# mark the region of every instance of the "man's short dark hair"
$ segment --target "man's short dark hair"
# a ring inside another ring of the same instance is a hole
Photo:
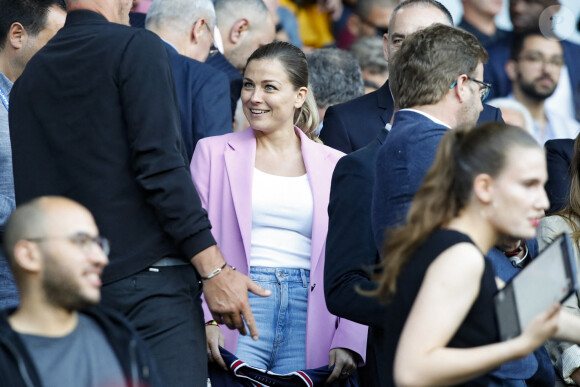
[[[523,49],[525,42],[529,37],[536,36],[545,37],[543,38],[550,39],[545,36],[539,28],[530,28],[520,32],[514,33],[511,45],[510,54],[510,59],[517,61]]]
[[[29,35],[36,36],[45,28],[48,11],[53,6],[57,6],[66,12],[66,6],[64,0],[0,0],[0,51],[4,48],[11,25],[16,22],[21,23]]]

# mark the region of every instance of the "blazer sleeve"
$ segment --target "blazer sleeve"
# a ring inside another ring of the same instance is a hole
[[[232,132],[232,115],[230,102],[226,97],[230,91],[228,77],[219,71],[213,71],[208,74],[200,93],[193,102],[197,107],[194,118],[197,122],[195,126],[197,131],[194,134],[194,145],[202,138],[224,134]]]
[[[368,331],[368,327],[343,318],[338,318],[338,325],[331,344],[331,349],[338,348],[345,348],[355,352],[358,356],[358,366],[364,365],[366,358],[367,345]]]
[[[209,205],[210,183],[211,170],[210,149],[206,141],[202,139],[198,142],[192,157],[190,165],[191,176],[200,198],[203,208],[207,209]],[[204,314],[204,321],[208,321],[213,319],[212,315],[205,301],[204,295],[202,295],[202,307]]]
[[[322,130],[320,134],[320,138],[325,145],[347,154],[352,152],[353,148],[346,126],[341,118],[341,113],[335,106],[331,106],[327,110],[324,118]]]
[[[172,236],[176,243],[187,257],[191,257],[215,243],[210,230],[211,225],[190,179],[185,153],[181,140],[178,108],[172,72],[166,50],[162,41],[149,31],[143,30],[135,34],[125,51],[120,63],[118,77],[119,89],[127,123],[127,135],[131,150],[131,162],[138,182],[146,193],[146,199],[155,210],[165,232]],[[155,95],[172,96],[172,98],[154,98]],[[134,66],[135,63],[148,63],[143,66]]]
[[[570,173],[571,158],[573,153],[573,145],[574,143],[572,139],[549,140],[544,145],[546,153],[548,177],[545,187],[550,203],[550,208],[546,213],[552,214],[564,208],[567,204],[569,200],[570,186],[570,182],[571,178]]]
[[[202,207],[208,209],[211,164],[210,161],[210,155],[209,148],[204,140],[200,140],[196,146],[192,158],[190,165],[190,170],[192,179],[200,199]]]
[[[371,225],[371,206],[374,178],[373,174],[374,170],[373,166],[365,165],[365,161],[357,160],[360,154],[356,152],[339,160],[332,177],[329,206],[329,227],[327,236],[324,281],[324,287],[327,307],[332,314],[368,325],[380,324],[382,307],[377,299],[361,295],[356,291],[357,287],[368,290],[374,288],[370,276],[373,266],[378,263],[378,252],[375,246]],[[368,163],[375,163],[374,157],[369,157]]]

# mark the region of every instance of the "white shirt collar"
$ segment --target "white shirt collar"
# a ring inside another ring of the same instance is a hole
[[[446,127],[450,129],[452,128],[447,124],[440,120],[425,112],[419,110],[408,108],[404,108],[406,109],[401,109],[398,111],[409,111],[417,113],[422,115],[429,119],[438,124]]]

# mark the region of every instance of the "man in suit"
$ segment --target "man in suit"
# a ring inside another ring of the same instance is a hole
[[[29,60],[63,25],[66,17],[66,8],[63,0],[24,0],[20,1],[0,0],[0,56],[0,231],[3,231],[4,225],[15,206],[13,174],[12,169],[12,159],[8,121],[10,94],[13,83],[20,76]],[[18,291],[11,272],[2,251],[0,241],[0,309],[18,305]]]
[[[17,204],[43,195],[58,195],[72,198],[86,206],[93,214],[99,228],[111,241],[110,263],[103,275],[102,302],[126,315],[144,337],[167,386],[200,386],[206,384],[207,368],[203,315],[200,296],[203,288],[207,303],[216,320],[246,333],[243,317],[253,337],[258,336],[247,298],[248,289],[266,295],[260,288],[245,276],[227,266],[210,232],[210,224],[192,182],[180,134],[178,105],[166,47],[156,35],[146,30],[127,27],[131,0],[67,0],[68,12],[65,26],[28,64],[11,92],[10,119],[16,198]]]
[[[333,118],[342,117],[351,117],[354,121],[354,112],[358,109],[365,109],[361,113],[370,125],[346,126],[360,130],[370,128],[369,137],[374,129],[379,135],[368,145],[342,158],[337,164],[333,176],[329,207],[329,228],[327,240],[327,260],[329,264],[325,266],[325,290],[327,306],[332,313],[362,323],[370,325],[367,367],[360,373],[366,385],[381,385],[380,370],[381,349],[379,345],[383,333],[381,329],[382,317],[381,312],[382,308],[376,300],[361,296],[355,289],[359,287],[365,289],[371,286],[370,269],[379,262],[379,253],[374,241],[371,224],[371,211],[372,193],[375,182],[376,153],[387,137],[390,118],[393,112],[393,104],[387,83],[372,97],[365,96],[327,110],[326,124],[330,110],[334,113]],[[439,3],[433,4],[421,1],[406,1],[396,8],[391,20],[388,38],[392,44],[387,46],[393,56],[400,46],[400,40],[409,34],[437,22],[451,25],[451,18],[447,11]]]
[[[558,0],[511,0],[510,5],[510,16],[514,29],[509,38],[489,48],[489,61],[485,66],[485,81],[490,83],[494,86],[490,92],[490,98],[507,96],[512,90],[511,82],[505,70],[505,64],[510,58],[510,50],[513,33],[519,33],[529,29],[536,29],[540,28],[547,38],[560,41],[563,50],[564,62],[562,69],[562,80],[555,92],[546,102],[549,107],[572,119],[580,120],[580,72],[577,65],[580,61],[580,46],[567,40],[560,40],[552,32],[553,28],[551,24],[557,20],[554,16],[560,7]]]
[[[320,138],[325,144],[348,154],[370,143],[392,118],[394,109],[393,98],[389,89],[389,81],[375,91],[345,103],[329,107],[326,113],[324,127],[321,133]],[[434,23],[453,25],[453,20],[448,10],[441,4],[434,0],[407,0],[398,5],[392,15],[389,25],[389,32],[383,36],[383,49],[385,60],[389,63],[389,57],[393,55],[407,35],[417,30],[417,26],[425,27]],[[478,122],[495,121],[501,120],[500,110],[484,104],[484,108]]]
[[[487,59],[487,53],[472,34],[456,28],[450,29],[441,28],[430,27],[415,33],[417,37],[413,46],[404,43],[391,60],[390,85],[395,100],[400,109],[395,114],[393,126],[387,139],[377,155],[376,177],[373,195],[372,212],[373,231],[378,249],[383,245],[384,230],[398,225],[403,221],[415,193],[420,186],[427,171],[431,167],[440,140],[447,130],[461,126],[475,126],[490,86],[482,82],[483,76],[483,64]],[[434,34],[428,39],[423,35]]]
[[[218,28],[223,46],[223,55],[219,53],[208,60],[208,63],[226,74],[230,80],[230,96],[232,107],[232,115],[235,110],[241,93],[242,83],[242,76],[247,59],[257,48],[273,41],[276,33],[273,18],[262,0],[216,0],[215,7]]]
[[[224,134],[232,131],[232,119],[229,100],[225,97],[229,92],[229,81],[225,74],[202,62],[206,60],[213,44],[213,31],[216,20],[212,0],[156,0],[149,9],[146,21],[146,28],[154,32],[162,38],[166,44],[175,82],[180,111],[182,139],[190,161],[197,141],[202,138],[214,135]]]

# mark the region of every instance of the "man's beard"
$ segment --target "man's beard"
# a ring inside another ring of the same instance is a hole
[[[42,281],[42,287],[44,291],[47,302],[55,306],[71,311],[82,310],[97,303],[83,295],[78,284],[67,271],[63,271],[63,268],[57,265],[49,258],[45,260],[45,269]]]
[[[545,78],[553,81],[550,77],[546,76],[541,77],[537,78],[531,82],[523,82],[520,75],[519,86],[522,92],[528,97],[538,102],[542,102],[548,98],[554,93],[557,86],[557,82],[554,82],[552,87],[549,89],[538,89],[535,83]]]

